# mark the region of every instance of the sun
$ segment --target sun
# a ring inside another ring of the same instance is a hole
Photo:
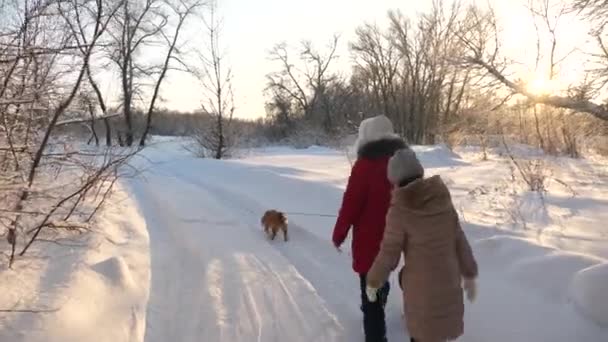
[[[549,95],[555,93],[558,89],[557,85],[557,81],[541,77],[534,77],[526,82],[526,90],[534,95],[540,96]]]

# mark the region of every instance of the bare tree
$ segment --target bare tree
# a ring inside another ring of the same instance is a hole
[[[267,90],[270,94],[270,100],[266,102],[266,111],[272,122],[277,128],[279,137],[277,138],[280,140],[287,138],[289,134],[291,134],[294,127],[294,121],[292,118],[292,100],[287,92],[281,88],[274,87]]]
[[[106,181],[115,174],[118,166],[127,160],[128,156],[117,156],[109,151],[98,154],[94,152],[67,151],[56,129],[80,92],[91,57],[112,18],[121,4],[120,1],[111,3],[100,0],[46,0],[21,3],[17,1],[2,9],[2,16],[10,13],[13,20],[0,25],[0,151],[5,152],[0,161],[3,172],[0,182],[0,224],[7,229],[11,248],[9,266],[14,261],[17,243],[22,239],[27,242],[19,254],[24,254],[40,235],[44,228],[81,226],[85,220],[80,209],[90,205],[101,205],[98,199],[88,198],[87,194],[109,191]]]
[[[392,118],[398,131],[412,143],[432,143],[437,135],[450,133],[445,127],[458,120],[457,116],[465,105],[468,89],[480,78],[479,74],[453,63],[454,56],[460,56],[466,48],[455,36],[461,14],[461,6],[457,3],[449,7],[436,0],[431,10],[412,20],[396,10],[388,13],[388,27],[382,30],[378,25],[366,24],[359,27],[356,32],[356,40],[350,43],[351,56],[354,63],[352,73],[348,80],[330,71],[331,61],[336,59],[337,37],[330,45],[327,53],[314,52],[310,43],[304,44],[299,55],[295,54],[286,43],[277,44],[270,53],[270,58],[280,64],[280,70],[268,75],[267,93],[271,98],[270,102],[276,113],[285,116],[288,109],[292,118],[302,118],[323,127],[329,135],[344,131],[343,126],[355,127],[358,121],[368,116],[384,113]],[[289,100],[289,106],[283,105],[280,111],[275,104],[283,104]]]
[[[112,132],[111,128],[110,119],[113,115],[108,112],[108,108],[106,102],[98,84],[95,80],[92,74],[90,64],[88,64],[86,69],[87,77],[89,84],[93,90],[96,97],[96,101],[93,101],[98,104],[100,108],[102,114],[101,118],[97,117],[92,118],[93,123],[98,120],[103,120],[105,128],[105,134],[106,146],[112,146]]]
[[[590,53],[593,61],[597,63],[597,67],[592,71],[592,75],[597,78],[597,82],[592,83],[597,88],[604,89],[608,84],[608,46],[606,42],[608,18],[608,3],[604,0],[572,0],[572,8],[585,19],[591,23],[591,35],[596,42],[596,49]]]
[[[205,48],[200,53],[201,69],[197,74],[203,86],[204,96],[202,107],[204,112],[213,116],[213,122],[210,127],[201,130],[196,137],[202,148],[211,151],[215,159],[223,159],[233,143],[230,133],[230,127],[235,109],[232,82],[232,70],[225,65],[226,59],[220,43],[222,22],[217,16],[217,2],[213,1],[209,6],[207,13],[202,18],[207,39]]]
[[[397,120],[405,137],[412,142],[421,143],[433,143],[436,135],[442,133],[441,123],[450,120],[460,109],[465,90],[471,80],[470,71],[454,67],[450,60],[460,54],[462,47],[455,38],[454,33],[460,13],[460,8],[458,2],[447,8],[439,1],[435,1],[431,11],[420,16],[417,21],[413,22],[404,17],[400,12],[389,12],[391,38],[400,56],[400,62],[397,71],[397,82],[394,102],[397,104],[398,116]]]
[[[327,110],[327,106],[321,106],[324,94],[330,82],[334,81],[336,76],[329,71],[332,62],[337,58],[336,53],[339,41],[339,36],[335,35],[329,45],[326,52],[319,52],[310,41],[302,41],[299,52],[299,65],[294,64],[290,58],[290,47],[285,43],[277,44],[270,52],[270,59],[279,62],[282,70],[267,75],[268,82],[267,90],[277,89],[283,94],[287,94],[298,110],[306,120],[313,121],[315,114],[320,112],[323,125],[326,129],[330,129],[332,125],[331,113]]]
[[[390,33],[383,33],[377,25],[366,24],[356,30],[357,40],[349,45],[355,61],[356,66],[356,71],[366,78],[370,85],[375,101],[382,110],[383,114],[394,119],[400,119],[398,104],[396,100],[398,96],[398,80],[400,63],[403,56],[398,53],[396,45]],[[400,121],[399,130],[404,131]]]
[[[93,100],[93,96],[85,90],[81,92],[78,96],[78,104],[79,110],[85,113],[88,113],[90,117],[87,128],[88,127],[91,134],[86,144],[90,144],[94,140],[96,146],[99,146],[99,137],[98,137],[95,125],[96,120],[95,108],[95,104]]]
[[[169,36],[162,31],[160,32],[168,47],[163,63],[160,69],[159,75],[155,83],[153,92],[146,115],[146,124],[140,142],[140,146],[144,146],[152,121],[152,117],[154,113],[156,102],[159,96],[159,91],[168,71],[172,60],[183,64],[183,62],[174,54],[179,53],[178,44],[180,33],[187,18],[194,14],[197,9],[203,5],[203,0],[197,0],[191,1],[183,0],[179,0],[177,4],[173,4],[169,3],[169,6],[177,18],[177,22],[174,27],[172,37]]]
[[[122,95],[122,109],[126,125],[125,144],[131,146],[134,140],[133,107],[136,97],[142,95],[142,78],[148,77],[154,72],[155,68],[141,61],[142,50],[156,40],[169,22],[163,10],[166,3],[162,0],[124,0],[113,22],[113,26],[110,32],[114,42],[110,46],[110,57],[119,69]]]
[[[110,118],[117,115],[108,112],[108,108],[104,96],[98,83],[94,78],[92,62],[85,65],[88,84],[90,86],[95,98],[94,100],[92,94],[86,93],[86,106],[85,111],[89,112],[91,119],[92,138],[94,137],[97,143],[98,138],[95,133],[95,123],[98,121],[103,120],[105,128],[105,134],[106,146],[112,146],[111,129]],[[81,16],[77,15],[75,21],[70,26],[73,35],[86,44],[87,38],[86,28],[87,23],[81,20]],[[126,0],[115,0],[114,8],[118,11]],[[94,114],[96,112],[95,107],[98,105],[101,111],[101,117]],[[99,45],[107,45],[108,38],[106,40]]]
[[[536,30],[537,40],[536,46],[537,50],[535,65],[535,73],[545,74],[539,69],[546,64],[547,68],[546,72],[546,78],[549,82],[555,79],[558,67],[561,61],[556,60],[557,56],[558,40],[557,31],[559,23],[566,11],[566,6],[561,3],[559,9],[554,10],[554,6],[551,0],[529,0],[528,6],[529,10],[532,15],[532,20]],[[535,128],[540,147],[544,150],[554,153],[556,148],[552,140],[553,132],[548,132],[552,129],[554,118],[550,115],[545,115],[544,120],[544,125],[547,129],[542,129],[541,125],[540,112],[546,112],[544,106],[532,103],[532,109],[535,121]],[[545,57],[544,42],[541,38],[546,32],[549,37],[548,48],[548,52]]]
[[[510,91],[510,96],[517,94],[526,97],[531,103],[548,105],[554,107],[590,114],[602,120],[608,120],[608,111],[604,105],[595,103],[588,93],[570,93],[565,95],[547,94],[535,94],[527,89],[525,82],[512,80],[507,73],[509,62],[500,59],[500,47],[496,19],[492,10],[484,12],[477,8],[471,7],[465,20],[461,21],[458,37],[467,48],[466,54],[461,60],[465,66],[471,67],[484,72],[490,77],[499,82]]]

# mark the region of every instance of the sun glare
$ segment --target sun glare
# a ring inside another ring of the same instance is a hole
[[[538,78],[533,78],[527,82],[526,87],[527,91],[535,95],[548,95],[553,93],[557,91],[557,81],[544,78],[536,77]]]

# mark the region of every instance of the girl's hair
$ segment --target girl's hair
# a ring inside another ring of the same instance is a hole
[[[415,175],[417,176],[410,177],[403,180],[399,182],[399,187],[404,187],[419,179],[421,179],[424,177],[421,175]]]

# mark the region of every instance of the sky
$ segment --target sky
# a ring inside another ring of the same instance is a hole
[[[347,69],[350,61],[348,42],[352,40],[356,27],[366,22],[385,24],[387,12],[391,9],[399,9],[405,14],[412,17],[430,7],[432,0],[311,0],[303,1],[281,0],[219,0],[219,13],[223,17],[224,27],[221,41],[234,75],[233,87],[235,92],[236,108],[235,115],[242,118],[257,118],[265,115],[263,90],[266,84],[265,74],[277,70],[277,65],[268,60],[268,51],[281,40],[294,45],[303,39],[307,39],[320,48],[328,44],[335,33],[342,35],[338,52],[340,58],[336,67]],[[496,12],[502,28],[503,51],[521,63],[522,73],[529,76],[536,52],[535,47],[536,38],[530,17],[524,5],[527,0],[489,0]],[[200,109],[202,90],[200,84],[189,75],[173,72],[162,89],[164,107],[185,111]],[[584,43],[586,28],[576,20],[566,21],[561,24],[559,49],[564,53],[573,46]],[[570,63],[560,72],[563,79],[575,79],[582,70],[576,63]],[[185,37],[194,41],[201,37],[203,30],[199,23],[191,22]]]

